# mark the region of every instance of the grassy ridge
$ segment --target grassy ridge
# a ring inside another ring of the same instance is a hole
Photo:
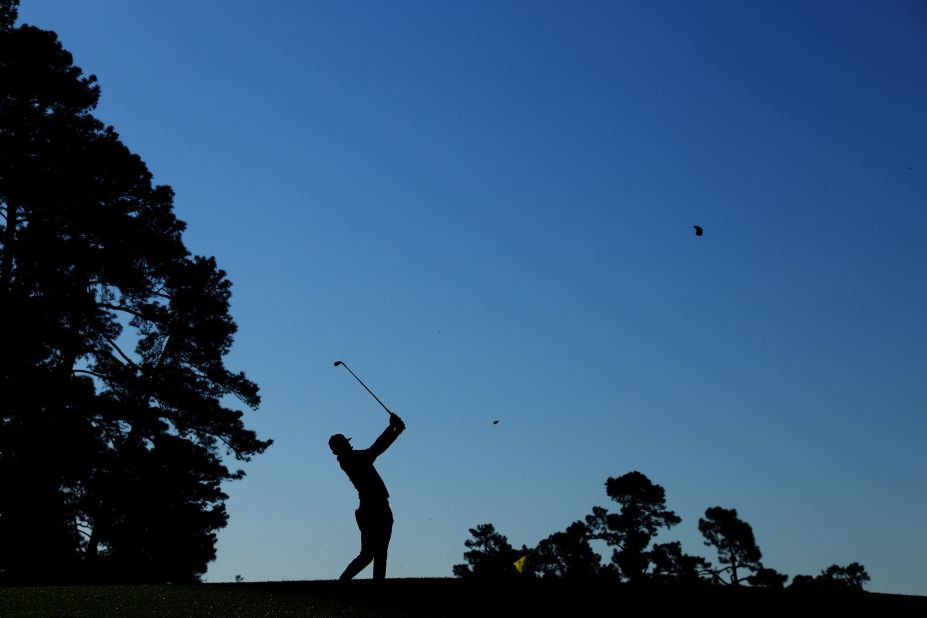
[[[454,579],[393,579],[378,585],[368,580],[346,583],[323,581],[188,585],[20,587],[0,589],[0,616],[94,616],[388,616],[453,616],[514,615],[589,615],[621,613],[634,610],[690,612],[696,608],[714,611],[741,611],[851,610],[884,615],[913,612],[927,616],[927,597],[876,594],[872,593],[816,595],[800,594],[785,590],[657,585],[642,587],[591,582],[549,582],[517,580],[508,582],[466,582]]]

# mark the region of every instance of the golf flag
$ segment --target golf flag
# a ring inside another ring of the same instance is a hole
[[[516,569],[520,574],[524,571],[525,561],[527,556],[525,555],[520,558],[513,563]]]

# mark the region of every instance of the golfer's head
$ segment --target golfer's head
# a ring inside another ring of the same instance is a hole
[[[336,434],[331,436],[328,443],[330,448],[335,455],[339,455],[343,453],[354,449],[350,443],[350,438],[345,437],[343,434]]]

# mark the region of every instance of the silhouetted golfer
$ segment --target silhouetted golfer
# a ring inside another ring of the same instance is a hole
[[[389,425],[368,449],[354,450],[346,436],[337,433],[329,438],[329,446],[358,492],[359,496],[359,507],[355,512],[357,523],[361,533],[361,549],[359,554],[346,568],[339,579],[343,581],[352,579],[373,560],[373,580],[381,580],[385,578],[388,545],[391,537],[393,518],[388,500],[389,494],[383,481],[373,465],[375,459],[385,451],[406,427],[398,415],[391,412]]]

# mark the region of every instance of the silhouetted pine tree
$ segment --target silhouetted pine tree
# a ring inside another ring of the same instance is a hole
[[[555,533],[540,542],[535,549],[529,552],[527,563],[531,573],[541,577],[561,579],[585,579],[599,576],[602,572],[601,557],[594,551],[589,542],[589,530],[583,522],[577,520],[564,531]]]
[[[465,545],[468,550],[464,554],[465,564],[453,565],[453,574],[458,577],[465,578],[477,578],[492,579],[504,577],[512,577],[518,575],[514,562],[522,555],[509,544],[507,537],[497,532],[493,524],[487,523],[468,530],[473,538],[465,541]]]
[[[725,566],[715,572],[715,579],[721,583],[739,585],[743,582],[765,587],[781,587],[787,577],[763,566],[762,561],[762,554],[756,542],[752,528],[749,524],[738,517],[736,509],[725,509],[721,507],[711,507],[706,510],[705,517],[699,519],[698,527],[704,537],[706,546],[712,546],[717,550],[719,562]],[[746,571],[752,575],[745,575]]]
[[[606,482],[606,494],[621,506],[618,513],[611,513],[603,507],[594,507],[592,514],[585,516],[591,539],[604,540],[609,545],[614,547],[612,561],[623,577],[632,582],[646,579],[651,565],[651,555],[647,550],[652,540],[661,528],[669,528],[678,524],[682,520],[674,512],[666,508],[665,491],[663,487],[653,483],[643,474],[636,470],[617,478],[608,478]]]
[[[213,259],[190,255],[180,238],[186,224],[174,217],[170,187],[153,185],[147,166],[92,114],[100,94],[94,76],[84,76],[52,32],[15,24],[17,0],[0,0],[0,483],[0,577],[3,581],[34,583],[116,578],[127,581],[190,581],[198,578],[215,554],[215,532],[227,522],[220,482],[243,477],[222,463],[223,452],[245,461],[270,445],[243,426],[241,411],[226,407],[227,395],[254,409],[259,405],[257,385],[223,365],[237,327],[229,314],[230,284]]]

